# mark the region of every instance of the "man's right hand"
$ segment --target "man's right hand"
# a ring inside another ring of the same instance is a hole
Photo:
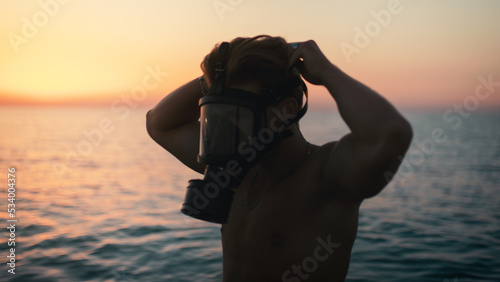
[[[304,42],[292,43],[291,46],[297,46],[290,58],[289,63],[289,67],[295,66],[301,74],[309,83],[317,85],[325,85],[326,80],[329,76],[329,73],[336,68],[326,57],[315,42],[316,41],[310,40]]]

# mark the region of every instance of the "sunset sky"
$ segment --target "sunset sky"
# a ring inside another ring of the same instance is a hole
[[[110,105],[114,100],[131,96],[132,92],[147,84],[147,93],[134,94],[136,103],[146,106],[152,105],[175,88],[202,74],[198,64],[217,42],[230,40],[238,36],[252,36],[263,34],[282,36],[290,42],[314,39],[329,59],[343,70],[376,90],[397,106],[414,106],[449,107],[456,103],[463,103],[473,94],[480,83],[478,76],[500,83],[500,0],[471,1],[459,0],[429,1],[394,0],[374,1],[283,1],[205,0],[201,1],[61,0],[16,1],[0,0],[0,104],[75,104]],[[322,87],[311,87],[311,103],[315,108],[334,105],[327,92]],[[496,86],[489,97],[478,101],[485,107],[500,107],[500,86]]]

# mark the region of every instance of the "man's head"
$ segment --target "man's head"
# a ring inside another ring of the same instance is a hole
[[[200,100],[200,161],[209,164],[219,164],[224,163],[231,159],[245,159],[249,164],[257,159],[257,152],[250,157],[245,154],[246,149],[253,147],[258,150],[260,156],[274,148],[283,140],[293,136],[298,130],[298,120],[306,113],[307,105],[302,106],[302,94],[308,92],[297,70],[289,68],[289,59],[294,50],[281,37],[259,36],[253,38],[236,38],[231,43],[225,42],[215,47],[213,51],[206,56],[201,66],[204,72],[204,79],[205,87],[211,89]]]

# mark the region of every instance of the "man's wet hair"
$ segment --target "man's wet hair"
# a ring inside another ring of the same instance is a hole
[[[253,37],[240,37],[233,39],[230,43],[227,58],[227,64],[226,85],[234,86],[239,84],[254,83],[258,84],[262,90],[267,90],[286,80],[291,76],[300,74],[296,68],[289,68],[289,59],[293,50],[283,37],[274,37],[267,35],[260,35]],[[217,44],[210,53],[206,56],[201,64],[201,68],[204,74],[204,80],[206,84],[206,89],[210,89],[211,83],[214,79],[215,75],[215,66],[217,61],[219,46],[221,45]],[[302,105],[303,95],[304,89],[300,86],[293,90],[287,96],[295,98],[300,106]]]

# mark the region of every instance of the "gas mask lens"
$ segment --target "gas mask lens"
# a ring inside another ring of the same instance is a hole
[[[199,160],[201,163],[222,165],[236,157],[239,145],[246,140],[249,140],[254,132],[254,113],[249,109],[239,105],[216,103],[202,104],[200,119],[200,137]]]

